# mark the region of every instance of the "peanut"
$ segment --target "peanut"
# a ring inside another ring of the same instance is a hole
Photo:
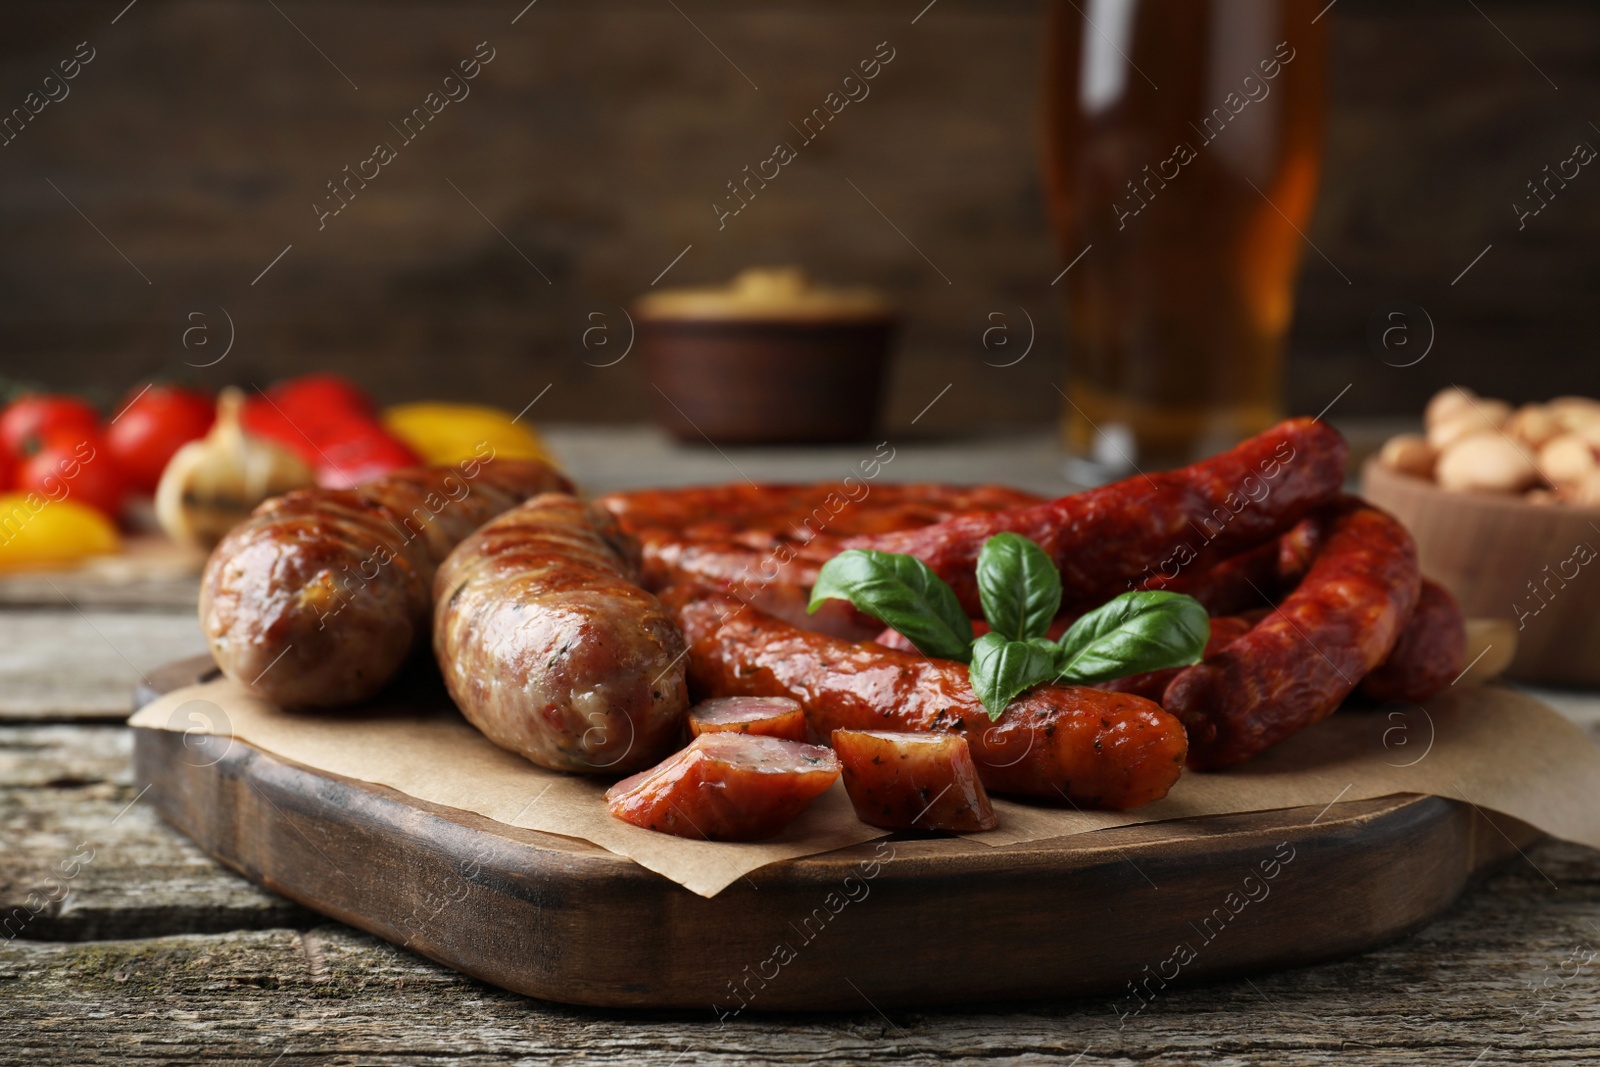
[[[1582,506],[1600,506],[1600,470],[1592,470],[1584,476],[1567,487],[1566,498],[1572,503]]]
[[[1426,479],[1431,479],[1438,453],[1420,434],[1402,434],[1389,439],[1380,451],[1379,462],[1398,472]]]
[[[1455,386],[1451,386],[1439,391],[1429,400],[1424,413],[1424,426],[1430,429],[1436,424],[1448,421],[1455,416],[1472,410],[1472,402],[1475,396],[1472,392]]]
[[[1513,442],[1499,433],[1476,433],[1459,440],[1442,450],[1436,468],[1436,476],[1439,486],[1448,490],[1503,492],[1519,493],[1539,483],[1539,473],[1531,458]]]
[[[1538,452],[1538,465],[1545,477],[1554,483],[1565,484],[1579,481],[1598,467],[1594,451],[1588,443],[1577,434],[1568,432],[1560,435],[1546,443]]]
[[[1458,681],[1466,685],[1478,684],[1493,679],[1509,668],[1515,656],[1518,633],[1511,620],[1502,618],[1472,618],[1466,620],[1466,646],[1463,659],[1469,665]]]
[[[1566,429],[1575,429],[1579,426],[1600,419],[1600,401],[1585,397],[1575,397],[1569,396],[1557,398],[1549,402],[1546,406],[1559,424]]]
[[[1600,418],[1580,422],[1571,428],[1571,432],[1575,434],[1595,449],[1600,449]]]
[[[1444,421],[1429,426],[1427,434],[1428,442],[1441,451],[1456,441],[1481,432],[1498,430],[1510,416],[1510,406],[1501,400],[1478,399],[1471,402],[1471,406]]]
[[[1504,426],[1506,432],[1521,443],[1537,448],[1562,432],[1563,428],[1549,409],[1540,405],[1525,405],[1514,412]]]

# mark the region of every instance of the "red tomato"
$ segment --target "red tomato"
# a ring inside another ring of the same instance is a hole
[[[247,432],[264,437],[292,450],[314,469],[319,486],[344,489],[381,476],[397,469],[421,464],[420,458],[382,425],[369,398],[347,380],[331,374],[311,374],[277,384],[263,394],[250,399],[244,408],[243,423]]]
[[[205,435],[215,419],[215,407],[210,397],[203,393],[175,386],[157,385],[148,388],[129,403],[112,421],[105,433],[106,444],[117,464],[126,475],[132,489],[152,494],[168,461],[182,445]]]
[[[298,421],[301,416],[332,415],[347,413],[370,418],[376,416],[376,410],[370,398],[354,384],[339,376],[325,373],[306,375],[280,383],[268,391],[273,399],[292,417]]]
[[[120,514],[126,491],[126,477],[117,465],[104,438],[96,433],[84,434],[58,431],[45,437],[40,448],[21,465],[17,481],[18,491],[36,493],[50,501],[69,499],[94,508],[114,519]]]
[[[10,490],[13,486],[16,474],[16,460],[7,452],[0,450],[0,491]]]
[[[380,427],[354,424],[348,437],[324,446],[315,465],[318,485],[333,488],[350,488],[402,468],[419,465],[421,461],[406,445],[389,435]]]
[[[62,395],[35,394],[22,397],[9,405],[0,416],[0,443],[10,455],[20,458],[47,435],[60,431],[84,436],[93,434],[99,428],[99,417],[95,409],[77,397]]]
[[[269,440],[293,452],[309,465],[314,466],[320,460],[314,443],[306,433],[300,432],[278,406],[259,394],[247,397],[241,412],[241,424],[248,434]]]

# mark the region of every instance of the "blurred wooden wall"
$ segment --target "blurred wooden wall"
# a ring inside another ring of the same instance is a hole
[[[0,153],[0,373],[69,388],[118,391],[153,374],[186,373],[208,384],[257,381],[328,365],[355,375],[387,399],[429,395],[523,405],[551,383],[538,417],[609,420],[646,416],[654,395],[637,357],[604,368],[627,340],[620,309],[691,245],[661,284],[717,281],[752,263],[801,263],[823,278],[888,288],[908,313],[891,386],[890,423],[903,426],[950,382],[954,386],[917,430],[1038,422],[1056,416],[1063,316],[1052,280],[1064,264],[1045,229],[1035,138],[1041,5],[1020,0],[940,0],[912,24],[926,0],[569,0],[375,3],[292,0],[9,0],[0,10],[0,109],[15,107],[86,40],[95,57]],[[1405,412],[1448,381],[1516,398],[1600,388],[1591,324],[1600,220],[1600,171],[1588,168],[1520,233],[1511,202],[1582,139],[1600,146],[1600,9],[1552,0],[1416,3],[1340,0],[1334,10],[1333,109],[1322,198],[1309,237],[1353,284],[1308,251],[1293,345],[1290,408],[1314,412],[1350,382],[1340,413]],[[895,56],[856,102],[720,232],[711,204],[885,40]],[[312,207],[398,123],[486,40],[494,60],[322,230]],[[1428,359],[1405,370],[1384,366],[1363,340],[1372,311],[1396,298],[1423,305],[1439,334]],[[980,344],[999,312],[1021,346],[1027,312],[1038,329],[1032,354],[1013,368]],[[613,346],[584,348],[584,330],[605,324]],[[1450,282],[1489,244],[1494,247],[1453,287]]]

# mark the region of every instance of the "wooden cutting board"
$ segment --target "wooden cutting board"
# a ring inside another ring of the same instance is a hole
[[[1415,795],[1133,826],[1001,848],[952,837],[907,835],[768,866],[708,900],[588,842],[514,828],[374,785],[317,772],[236,741],[216,763],[194,759],[181,732],[136,729],[135,772],[164,816],[214,857],[270,890],[495,985],[550,1000],[589,1005],[697,1009],[724,1020],[745,1011],[883,1008],[1093,995],[1105,997],[1107,1013],[1133,1014],[1171,983],[1299,965],[1358,953],[1419,928],[1452,904],[1467,886],[1539,836],[1523,823],[1481,815],[1469,804]],[[154,671],[138,702],[200,680],[215,670],[204,656]]]

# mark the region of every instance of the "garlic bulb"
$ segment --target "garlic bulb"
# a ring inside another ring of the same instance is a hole
[[[210,548],[232,528],[245,519],[262,501],[289,491],[314,484],[314,474],[297,456],[273,443],[247,434],[241,426],[242,392],[230,386],[219,395],[217,420],[206,437],[186,444],[175,453],[163,471],[155,497],[156,516],[162,528],[175,539]]]

